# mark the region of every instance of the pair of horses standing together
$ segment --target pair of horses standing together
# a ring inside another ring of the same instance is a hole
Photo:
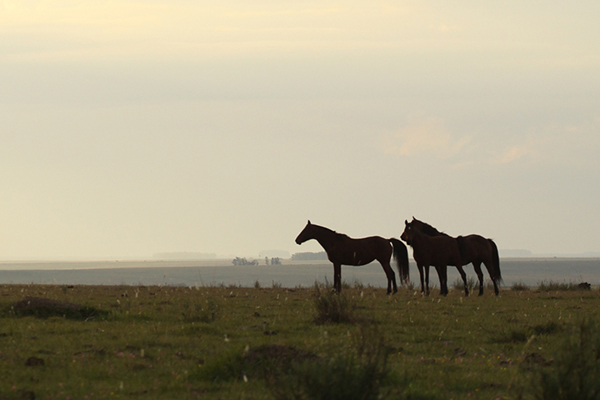
[[[461,236],[454,238],[413,217],[412,222],[405,221],[405,229],[401,236],[413,249],[413,254],[420,274],[421,291],[429,295],[429,267],[433,266],[438,273],[442,295],[447,295],[447,265],[456,266],[464,282],[465,295],[469,295],[466,275],[462,266],[472,262],[479,279],[479,295],[483,295],[483,274],[481,270],[481,263],[485,265],[494,285],[495,295],[499,293],[498,284],[502,281],[497,247],[493,241],[478,235]],[[323,247],[334,266],[334,290],[341,292],[341,265],[361,266],[376,260],[382,265],[388,281],[387,294],[397,293],[397,286],[394,272],[390,265],[392,253],[397,262],[401,283],[409,282],[409,273],[408,254],[405,244],[394,238],[387,239],[377,236],[358,239],[354,239],[324,227],[309,222],[296,239],[297,245],[314,238]]]

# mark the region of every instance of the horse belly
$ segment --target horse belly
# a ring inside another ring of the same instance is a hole
[[[363,251],[355,251],[350,250],[342,252],[339,259],[337,260],[340,264],[356,266],[360,266],[365,265],[373,261],[374,257],[370,254]],[[330,260],[335,263],[336,261]]]
[[[459,267],[461,263],[461,258],[458,249],[451,246],[424,246],[422,251],[414,252],[415,261],[421,260],[422,265],[428,265],[436,267],[441,267],[452,266]]]

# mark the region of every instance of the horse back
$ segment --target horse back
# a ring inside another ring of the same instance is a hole
[[[471,262],[482,262],[491,261],[493,256],[493,247],[488,238],[475,234],[465,236],[461,236],[456,239],[461,242],[463,259],[463,264],[467,264]]]
[[[364,265],[376,260],[389,262],[392,254],[392,248],[389,240],[383,238],[378,236],[374,236],[362,238],[351,238],[345,235],[338,239],[328,252],[328,257],[331,262],[347,265]]]

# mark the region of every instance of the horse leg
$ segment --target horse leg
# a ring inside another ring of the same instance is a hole
[[[425,278],[426,290],[426,294],[428,297],[430,293],[429,288],[429,266],[424,266],[425,272]]]
[[[483,262],[485,263],[484,264],[492,281],[494,286],[495,295],[497,296],[499,295],[499,291],[497,281],[498,280],[494,278],[493,269],[494,268],[491,260],[487,260]]]
[[[334,264],[334,288],[339,294],[341,291],[341,264]]]
[[[394,271],[391,267],[389,262],[380,262],[386,274],[388,280],[388,284],[387,293],[389,296],[392,292],[392,283],[393,285],[393,293],[397,293],[397,284]]]
[[[469,294],[467,278],[466,274],[463,269],[462,266],[457,266],[458,271],[461,276],[462,279],[464,284],[465,296],[467,297]]]
[[[473,263],[474,269],[478,277],[480,285],[479,286],[479,296],[482,296],[484,292],[483,281],[483,274],[481,268],[481,264],[480,262],[476,262],[474,261]]]
[[[420,275],[421,289],[421,293],[424,293],[425,291],[424,282],[424,278],[423,267],[421,264],[417,264],[418,270]]]
[[[445,296],[448,294],[448,286],[447,282],[448,278],[447,273],[447,268],[445,267],[437,267],[436,265],[435,269],[437,272],[440,279],[440,295]]]

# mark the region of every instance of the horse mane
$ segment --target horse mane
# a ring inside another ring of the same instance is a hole
[[[322,226],[314,224],[312,224],[312,226],[324,231],[335,236],[336,239],[347,238],[349,238],[350,237],[345,234],[341,233],[339,233],[329,228]]]
[[[444,232],[438,231],[437,229],[429,224],[419,220],[413,217],[413,221],[417,222],[422,225],[423,229],[423,233],[424,233],[429,236],[435,236],[442,235],[449,236]]]

